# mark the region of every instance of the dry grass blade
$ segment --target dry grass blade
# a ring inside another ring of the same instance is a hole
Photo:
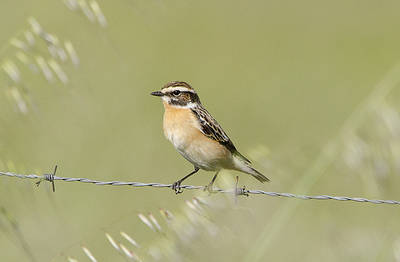
[[[23,251],[29,259],[29,260],[34,262],[37,261],[33,252],[32,252],[28,242],[27,241],[25,236],[21,230],[18,221],[9,213],[5,207],[0,207],[0,215],[1,215],[7,220],[20,244]]]

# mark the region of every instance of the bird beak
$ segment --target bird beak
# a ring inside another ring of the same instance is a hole
[[[156,92],[152,92],[151,95],[155,96],[159,96],[160,97],[165,95],[160,91],[154,91]]]

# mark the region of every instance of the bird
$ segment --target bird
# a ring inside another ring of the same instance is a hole
[[[211,191],[214,182],[222,169],[235,170],[252,176],[261,182],[267,182],[269,179],[251,166],[251,162],[237,150],[233,143],[217,121],[205,108],[202,104],[198,95],[191,85],[183,81],[174,81],[166,84],[158,91],[153,92],[150,94],[161,98],[164,106],[163,127],[164,135],[173,145],[180,154],[194,166],[194,170],[171,185],[176,194],[182,193],[181,183],[188,178],[196,173],[201,169],[207,171],[212,171],[216,172],[210,183],[205,188]]]

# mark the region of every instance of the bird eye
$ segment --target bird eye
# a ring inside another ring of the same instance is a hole
[[[176,90],[171,93],[175,96],[181,95],[179,94],[182,93],[178,90]]]

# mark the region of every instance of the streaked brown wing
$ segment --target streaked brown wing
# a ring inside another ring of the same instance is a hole
[[[201,106],[195,106],[197,107],[191,109],[192,111],[199,121],[201,129],[200,130],[203,134],[225,146],[227,149],[233,153],[236,153],[237,151],[235,147],[230,139],[219,124],[211,115],[206,109]]]

